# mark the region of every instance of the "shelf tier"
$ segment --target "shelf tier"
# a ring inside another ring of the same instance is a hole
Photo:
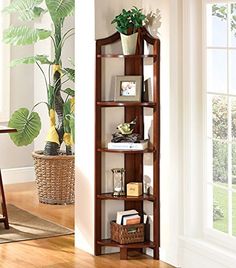
[[[97,244],[103,246],[111,247],[128,248],[138,249],[141,248],[154,248],[155,246],[155,244],[153,242],[149,241],[141,243],[127,244],[123,245],[111,240],[112,239],[105,239],[97,241]]]
[[[99,54],[98,53],[97,58],[155,58],[158,56],[153,54],[143,55],[137,54],[133,55],[129,55],[117,54]]]
[[[150,153],[154,153],[157,151],[153,148],[149,148],[144,150],[123,150],[103,148],[97,148],[97,151],[100,152],[114,153],[118,153],[133,154],[139,154]]]
[[[156,107],[156,103],[152,102],[122,102],[106,101],[102,101],[100,102],[96,102],[97,106],[106,107],[133,107],[137,106],[140,107],[144,107],[155,108]]]
[[[113,194],[111,193],[105,193],[97,195],[97,198],[103,200],[117,200],[134,201],[141,201],[145,200],[154,202],[156,200],[155,196],[151,195],[144,194],[140,196],[136,197],[126,196],[113,196]]]

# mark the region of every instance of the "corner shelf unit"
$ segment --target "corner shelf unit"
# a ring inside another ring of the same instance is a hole
[[[159,175],[160,149],[160,40],[152,37],[144,27],[139,32],[137,49],[135,55],[109,54],[103,54],[101,49],[107,45],[110,45],[120,40],[120,34],[116,33],[109,37],[102,39],[96,40],[96,72],[95,113],[96,117],[95,126],[95,242],[95,255],[101,255],[102,251],[102,247],[116,247],[120,248],[120,259],[128,259],[128,250],[136,249],[141,250],[147,248],[153,249],[154,255],[154,259],[159,259],[160,233],[160,198]],[[143,201],[151,201],[153,210],[153,237],[152,241],[146,241],[143,243],[138,243],[122,245],[109,239],[102,239],[102,202],[106,202],[106,200],[123,200],[125,210],[136,209],[142,216],[143,212]],[[144,76],[144,58],[151,58],[153,62],[153,102],[122,102],[106,101],[102,100],[102,58],[123,58],[124,62],[124,75],[139,75]],[[128,150],[112,150],[102,147],[102,109],[108,107],[124,107],[124,118],[125,122],[129,122],[136,117],[137,121],[134,133],[139,133],[143,138],[144,132],[144,108],[152,108],[153,112],[153,145],[147,149],[138,151]],[[135,178],[137,182],[143,182],[143,154],[148,153],[153,154],[153,195],[144,194],[138,197],[129,197],[125,196],[115,197],[110,193],[102,193],[102,179],[104,175],[102,172],[102,158],[104,153],[119,153],[124,155],[124,167],[126,171],[125,180],[125,185],[130,182]],[[149,55],[144,55],[144,40],[148,45],[153,47],[153,52]]]

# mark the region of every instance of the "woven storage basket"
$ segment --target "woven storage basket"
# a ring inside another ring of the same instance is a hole
[[[67,155],[49,156],[43,155],[43,151],[32,152],[32,156],[33,156],[36,175],[36,182],[39,198],[39,203],[56,204],[60,205],[65,204],[70,204],[74,203],[74,183],[75,179],[74,156],[72,155]]]
[[[122,225],[115,223],[117,222],[112,221],[110,226],[111,228],[111,239],[119,243],[120,244],[128,244],[133,243],[144,242],[144,232],[145,226],[143,223],[131,225]]]

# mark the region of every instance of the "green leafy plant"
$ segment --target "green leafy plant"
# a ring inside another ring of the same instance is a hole
[[[8,29],[4,31],[3,38],[4,42],[11,45],[16,46],[32,45],[39,41],[50,38],[52,42],[54,52],[52,60],[46,55],[40,55],[30,56],[11,61],[11,66],[16,66],[20,64],[36,64],[42,74],[45,81],[45,85],[47,92],[47,101],[41,102],[36,104],[30,112],[27,108],[22,108],[14,112],[9,122],[9,126],[17,129],[17,133],[10,134],[10,137],[17,146],[24,146],[30,144],[39,134],[41,127],[41,123],[40,116],[34,110],[36,106],[42,103],[46,104],[50,120],[50,125],[44,150],[44,155],[58,155],[63,141],[66,146],[66,154],[72,154],[72,146],[74,142],[74,89],[66,87],[66,83],[70,81],[74,82],[75,78],[75,72],[73,62],[71,67],[64,68],[61,57],[63,48],[65,43],[70,37],[74,35],[74,27],[64,32],[63,27],[65,19],[73,14],[75,6],[74,0],[13,0],[10,5],[5,8],[3,12],[12,13],[16,13],[22,22],[21,26],[12,26]],[[52,29],[40,29],[27,26],[28,22],[37,19],[47,13],[49,13],[52,23]],[[48,69],[47,76],[42,65],[47,65]]]
[[[228,8],[227,4],[213,4],[212,7],[212,15],[217,17],[223,21],[227,21],[228,17]],[[231,17],[230,22],[231,31],[233,32],[236,37],[236,5],[235,3],[231,3],[229,12]]]
[[[133,7],[132,9],[128,10],[123,9],[121,13],[115,17],[113,21],[111,22],[112,24],[116,23],[116,27],[117,31],[121,33],[126,35],[131,34],[137,32],[138,28],[141,28],[143,25],[146,18],[146,14],[145,16],[142,12],[142,9],[138,9],[137,7]]]
[[[224,218],[224,214],[223,210],[219,205],[217,201],[214,201],[213,206],[213,220],[216,221]]]

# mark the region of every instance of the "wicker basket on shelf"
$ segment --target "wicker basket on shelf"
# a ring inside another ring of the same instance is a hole
[[[43,155],[43,151],[32,152],[34,162],[36,177],[36,182],[38,193],[40,203],[53,204],[60,204],[58,205],[66,204],[70,204],[74,203],[74,184],[75,180],[74,155],[67,155],[63,154],[56,156],[51,156]]]
[[[111,230],[111,238],[112,240],[117,242],[120,244],[126,244],[135,243],[144,242],[145,224],[141,223],[140,224],[128,225],[120,225],[113,221],[111,221],[111,226],[110,224]]]

